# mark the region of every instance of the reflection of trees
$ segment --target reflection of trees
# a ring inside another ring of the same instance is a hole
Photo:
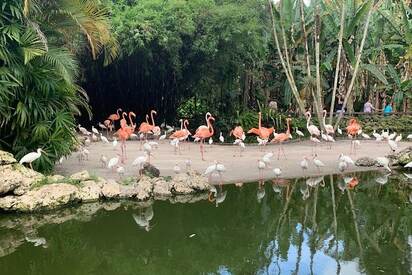
[[[338,274],[341,262],[359,259],[360,267],[366,274],[380,274],[380,270],[393,274],[408,274],[410,265],[408,239],[411,226],[411,209],[408,203],[408,185],[396,178],[391,178],[388,184],[379,187],[370,173],[356,175],[361,183],[354,190],[341,192],[336,186],[342,179],[335,177],[325,178],[326,186],[309,187],[310,197],[304,201],[300,191],[306,185],[304,180],[279,185],[281,192],[275,194],[270,185],[264,185],[266,194],[260,205],[256,200],[257,186],[252,184],[245,185],[240,189],[233,187],[224,187],[227,192],[227,198],[218,208],[206,201],[189,204],[170,204],[166,202],[154,202],[153,228],[149,233],[138,229],[130,215],[137,211],[119,209],[114,212],[99,211],[90,218],[82,218],[79,213],[65,210],[49,218],[45,216],[11,216],[0,218],[4,238],[13,234],[21,219],[21,227],[33,227],[35,222],[44,219],[49,223],[54,219],[62,219],[63,223],[54,225],[43,225],[36,230],[48,240],[49,248],[35,251],[32,246],[22,246],[15,252],[0,259],[0,266],[7,268],[5,274],[30,273],[40,274],[47,270],[57,272],[70,264],[71,274],[194,274],[215,272],[223,266],[235,274],[252,274],[258,271],[271,271],[277,273],[283,268],[286,261],[292,261],[293,274],[305,274],[310,271],[311,257],[314,275],[317,270],[316,253],[323,253],[335,260]],[[288,254],[292,247],[297,253]],[[24,264],[30,258],[31,266]],[[0,238],[0,245],[7,242]],[[189,238],[194,232],[196,237]]]

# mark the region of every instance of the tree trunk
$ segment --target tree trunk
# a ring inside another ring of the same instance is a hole
[[[370,8],[370,9],[367,16],[363,34],[363,36],[359,50],[357,54],[357,58],[356,63],[351,81],[343,103],[342,109],[343,109],[347,106],[348,100],[351,95],[356,78],[359,67],[363,49],[368,31],[369,24],[371,16],[373,12],[374,8]],[[338,118],[335,124],[334,128],[336,131],[336,129],[339,124],[342,117],[343,116],[338,116]]]
[[[316,96],[314,99],[315,104],[317,111],[317,115],[320,127],[322,128],[320,129],[324,129],[324,125],[325,124],[321,123],[323,120],[322,113],[323,109],[322,100],[322,91],[321,87],[320,70],[320,29],[321,28],[320,21],[320,9],[319,0],[317,2],[317,3],[315,11],[315,41],[316,63]]]
[[[271,19],[272,27],[272,34],[274,38],[275,42],[275,46],[276,46],[281,63],[286,75],[287,79],[292,91],[292,93],[296,100],[300,111],[302,114],[305,113],[305,107],[303,103],[303,100],[301,99],[298,91],[292,74],[290,68],[288,68],[285,62],[283,55],[283,53],[280,47],[276,29],[276,23],[273,14],[272,0],[268,0],[269,6],[269,10]],[[286,39],[286,36],[282,38]]]
[[[336,65],[334,83],[330,108],[330,115],[329,122],[331,125],[333,118],[333,114],[335,102],[336,93],[339,76],[340,63],[341,59],[342,47],[342,43],[344,30],[345,20],[345,9],[346,1],[342,1],[342,6],[340,24],[339,41],[337,57],[337,61]]]

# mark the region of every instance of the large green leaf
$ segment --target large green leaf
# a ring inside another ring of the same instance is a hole
[[[361,68],[366,70],[371,73],[374,77],[381,81],[384,85],[388,85],[388,82],[384,74],[376,64],[363,64],[361,67]]]
[[[348,26],[345,30],[345,37],[348,38],[352,35],[354,35],[354,32],[355,28],[368,13],[371,7],[371,3],[373,3],[369,0],[368,0],[359,8],[355,15],[350,22]]]

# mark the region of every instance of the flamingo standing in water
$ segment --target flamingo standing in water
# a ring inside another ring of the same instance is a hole
[[[351,138],[356,138],[361,129],[361,125],[359,123],[355,118],[351,118],[348,123],[348,126],[346,127],[347,133]],[[355,141],[352,140],[351,143],[351,147],[350,152],[356,154],[356,146]]]
[[[157,113],[155,110],[151,110],[150,112],[151,120],[152,124],[150,124],[148,120],[149,116],[147,114],[146,117],[146,122],[142,122],[139,127],[139,133],[143,133],[145,135],[145,139],[147,142],[147,134],[151,132],[156,126],[154,120],[153,115],[157,115]]]
[[[202,125],[198,127],[193,137],[196,139],[200,139],[200,149],[202,160],[206,160],[204,158],[204,140],[213,136],[214,132],[213,126],[212,126],[211,122],[212,120],[215,121],[215,118],[209,113],[206,114],[206,119],[207,125]]]
[[[307,118],[307,122],[306,126],[309,133],[312,141],[314,141],[314,145],[315,147],[317,143],[316,140],[320,140],[318,138],[320,135],[320,131],[318,127],[312,124],[310,124],[311,118],[311,114],[309,111],[305,113],[305,115]],[[314,148],[313,146],[312,149],[312,153],[313,155]],[[316,137],[313,137],[314,136]]]
[[[277,134],[275,138],[273,138],[271,142],[274,143],[279,143],[280,145],[280,147],[278,149],[278,159],[277,157],[278,161],[280,157],[280,151],[282,151],[285,158],[286,160],[286,155],[282,146],[283,142],[289,140],[290,138],[290,124],[291,118],[287,118],[286,121],[287,125],[287,129],[285,133],[281,133]]]
[[[261,116],[262,116],[261,112],[258,113],[259,117],[258,128],[254,128],[250,129],[247,133],[251,133],[256,135],[260,137],[260,138],[264,140],[268,140],[270,136],[274,131],[274,127],[269,128],[263,127],[261,125]]]

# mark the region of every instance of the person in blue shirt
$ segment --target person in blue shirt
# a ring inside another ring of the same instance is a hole
[[[384,116],[387,116],[391,114],[393,110],[392,107],[392,103],[389,103],[385,106],[384,111]]]

